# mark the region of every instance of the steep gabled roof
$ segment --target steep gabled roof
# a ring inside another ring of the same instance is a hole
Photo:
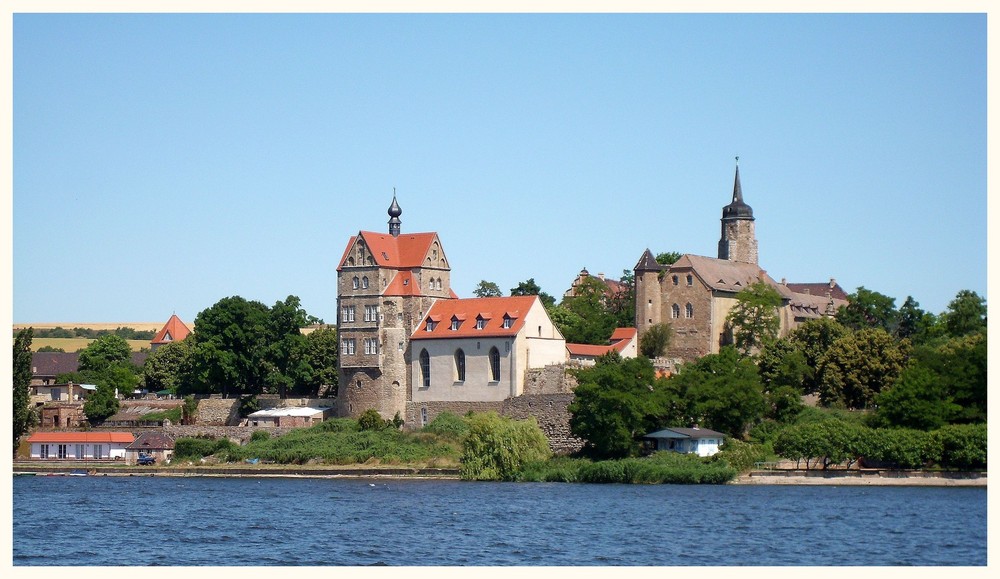
[[[404,270],[396,273],[388,284],[386,288],[382,293],[383,296],[409,296],[422,295],[417,278],[413,276],[412,271]]]
[[[737,293],[757,282],[762,281],[773,287],[780,294],[783,299],[790,300],[794,298],[793,293],[786,287],[772,279],[767,273],[756,264],[739,262],[689,254],[684,254],[670,268],[670,272],[684,272],[688,270],[692,271],[710,288],[717,291],[723,291]]]
[[[168,434],[156,432],[146,432],[141,434],[134,442],[126,447],[126,449],[133,450],[164,450],[173,449],[175,445],[174,438]]]
[[[616,328],[610,338],[610,342],[614,344],[620,341],[627,341],[637,336],[637,329],[630,327],[628,328]]]
[[[436,301],[421,321],[418,327],[411,336],[411,340],[482,337],[515,336],[524,326],[525,317],[538,299],[536,295],[525,296],[455,299]],[[460,320],[458,330],[451,330],[451,322],[453,317]],[[434,330],[427,331],[427,319],[437,321]],[[512,321],[510,329],[502,327],[505,316],[510,317]],[[484,322],[483,329],[476,329],[477,317],[482,318]]]
[[[631,340],[637,336],[637,328],[616,328],[613,333],[610,339],[610,344],[606,345],[575,344],[569,343],[566,344],[567,351],[573,356],[598,357],[612,351],[621,352],[627,347]]]
[[[171,316],[163,327],[150,342],[152,344],[165,344],[174,341],[179,341],[183,340],[191,333],[189,329],[175,314]]]
[[[340,271],[345,265],[351,250],[355,245],[358,239],[362,239],[369,250],[377,265],[381,267],[398,269],[420,267],[430,250],[432,244],[437,240],[440,249],[440,244],[437,234],[433,232],[423,233],[401,234],[397,237],[384,233],[362,231],[357,235],[351,237],[336,270]],[[442,247],[440,256],[445,259]]]
[[[667,268],[666,267],[658,263],[649,249],[647,248],[633,269],[637,272],[646,271],[659,271]]]

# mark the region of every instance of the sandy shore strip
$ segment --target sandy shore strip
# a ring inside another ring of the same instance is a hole
[[[987,476],[965,478],[926,476],[816,476],[794,475],[771,475],[760,473],[743,474],[730,484],[749,485],[808,485],[847,486],[929,486],[952,487],[987,487]]]

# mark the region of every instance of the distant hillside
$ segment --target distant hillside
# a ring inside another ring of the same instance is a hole
[[[54,329],[58,327],[67,329],[78,328],[85,328],[95,330],[114,330],[120,327],[128,327],[142,331],[159,331],[165,323],[165,320],[158,322],[112,322],[114,323],[72,322],[40,323],[30,323],[14,324],[13,329],[15,332],[28,327],[32,327],[36,329]],[[191,328],[191,323],[187,325]]]

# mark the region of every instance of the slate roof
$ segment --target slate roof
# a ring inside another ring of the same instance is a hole
[[[359,237],[364,241],[377,265],[384,268],[404,269],[422,266],[433,242],[438,239],[437,233],[432,232],[422,233],[401,234],[397,237],[384,233],[362,231],[351,237],[346,247],[337,269],[339,271],[344,267],[351,251]],[[444,256],[443,249],[440,249],[442,258]]]
[[[524,317],[539,298],[535,295],[521,296],[440,300],[434,303],[411,336],[410,340],[483,337],[516,336],[524,325]],[[511,328],[502,328],[503,320],[506,314],[512,319]],[[476,329],[476,317],[482,317],[485,323],[483,329]],[[459,320],[460,324],[457,330],[451,330],[452,317]],[[427,320],[436,321],[436,327],[431,331],[427,331]]]
[[[32,376],[55,376],[61,374],[77,371],[79,364],[79,353],[49,352],[36,352],[32,354]]]
[[[689,254],[685,254],[669,268],[670,273],[692,271],[710,288],[714,290],[737,293],[757,282],[763,281],[777,290],[782,297],[787,300],[791,300],[795,297],[788,288],[775,281],[762,269],[758,265]]]
[[[643,438],[686,439],[714,438],[725,437],[724,434],[713,430],[702,428],[668,428],[645,435]]]
[[[667,267],[657,262],[651,251],[647,248],[634,268],[634,271],[659,271],[667,268]]]
[[[169,343],[173,341],[180,341],[185,339],[191,332],[189,328],[174,314],[168,320],[161,330],[154,337],[150,343],[156,345]]]
[[[134,439],[133,435],[128,432],[37,432],[31,435],[28,439],[28,443],[132,443]]]
[[[152,432],[143,433],[131,444],[125,448],[129,450],[169,450],[174,448],[174,441],[173,437],[164,433]]]

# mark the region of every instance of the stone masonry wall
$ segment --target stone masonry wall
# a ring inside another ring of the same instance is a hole
[[[224,426],[212,425],[171,425],[162,427],[162,432],[175,438],[186,437],[208,436],[216,438],[227,438],[242,445],[249,441],[253,432],[262,429],[257,427]],[[292,428],[265,428],[273,437],[280,436],[289,432]]]
[[[198,400],[198,405],[196,421],[197,425],[214,426],[222,426],[239,424],[239,412],[240,398],[234,398],[225,399],[217,398],[207,398]]]
[[[523,393],[525,395],[559,394],[571,393],[577,385],[576,379],[567,372],[568,367],[565,363],[555,365],[549,365],[539,369],[530,369],[526,372]]]

